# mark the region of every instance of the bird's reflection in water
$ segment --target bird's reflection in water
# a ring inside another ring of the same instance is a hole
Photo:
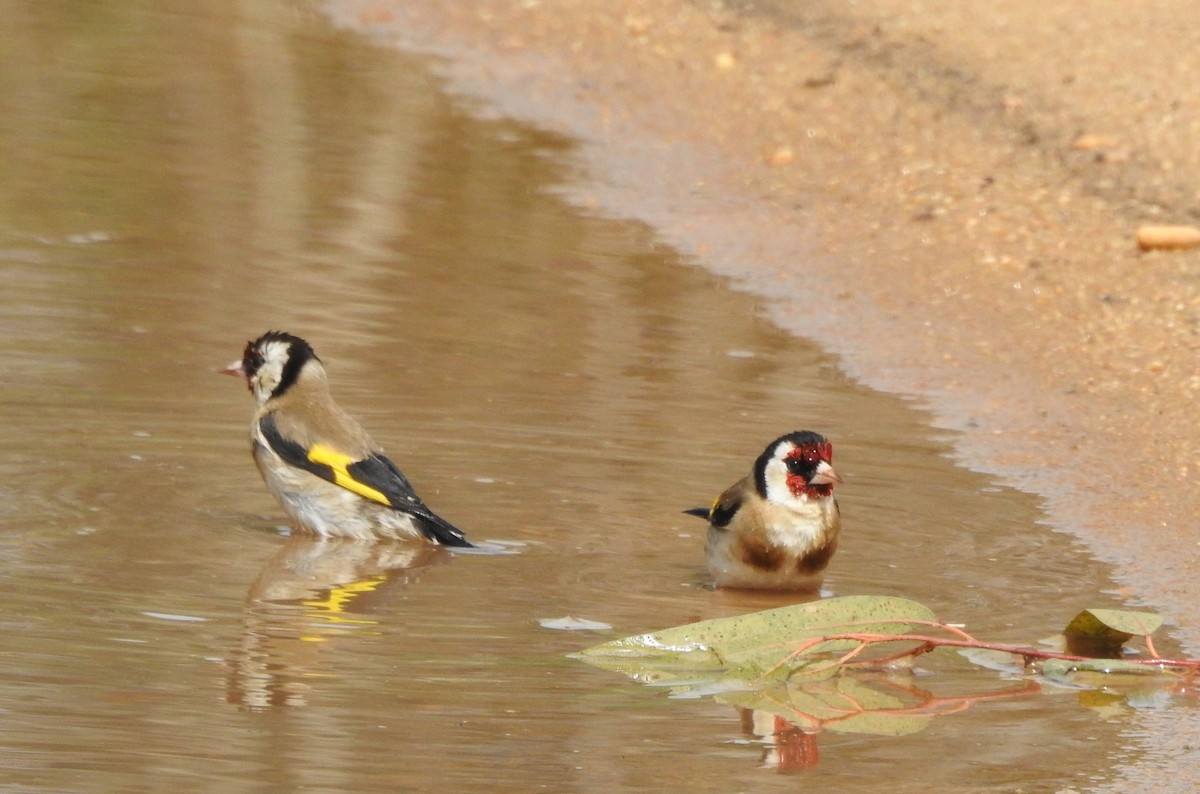
[[[762,746],[761,766],[783,772],[794,772],[815,768],[819,761],[818,734],[805,731],[782,717],[768,711],[739,708],[743,733],[756,739]]]
[[[306,705],[313,681],[327,674],[320,669],[320,657],[326,644],[376,634],[378,622],[372,615],[400,599],[406,586],[431,567],[450,561],[452,555],[445,548],[429,544],[380,542],[294,537],[268,562],[248,593],[240,647],[231,657],[227,697],[231,704],[250,709]]]

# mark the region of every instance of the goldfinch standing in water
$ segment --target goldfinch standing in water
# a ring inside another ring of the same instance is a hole
[[[448,546],[471,547],[461,531],[431,511],[418,497],[404,474],[379,450],[359,424],[334,403],[324,366],[304,339],[285,333],[270,332],[247,344],[241,360],[234,362],[222,372],[244,377],[259,406],[251,423],[252,454],[265,483],[297,528],[326,538],[383,539],[422,538]]]
[[[706,550],[708,566],[717,587],[784,590],[817,590],[836,547],[841,524],[838,506],[832,494],[834,485],[842,481],[831,465],[832,446],[822,435],[809,431],[799,431],[782,436],[771,443],[755,462],[751,473],[721,494],[710,509],[696,508],[684,512],[708,519]]]

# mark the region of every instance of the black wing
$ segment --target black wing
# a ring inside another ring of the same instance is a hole
[[[347,465],[347,472],[355,480],[378,490],[384,494],[393,508],[411,515],[416,519],[426,537],[448,546],[469,547],[475,545],[466,540],[464,533],[428,508],[416,494],[409,481],[390,459],[380,454],[372,454],[369,458]]]
[[[466,547],[474,546],[465,537],[463,532],[430,510],[416,494],[411,484],[394,463],[381,454],[373,454],[366,459],[355,461],[349,456],[328,446],[318,444],[307,449],[300,444],[285,438],[278,431],[272,414],[268,414],[259,421],[260,432],[273,451],[289,464],[308,471],[327,481],[348,489],[366,498],[414,517],[424,536],[447,546]]]
[[[697,516],[708,520],[712,527],[725,528],[741,506],[742,502],[736,487],[728,490],[719,497],[710,508],[692,508],[682,511],[686,514]]]

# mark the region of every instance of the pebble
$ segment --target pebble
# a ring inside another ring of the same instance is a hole
[[[1158,225],[1145,225],[1138,229],[1136,237],[1139,248],[1143,250],[1182,249],[1200,247],[1200,228],[1190,226]]]
[[[1109,136],[1090,134],[1084,134],[1077,137],[1072,144],[1073,148],[1077,150],[1090,151],[1113,149],[1118,145],[1117,139]]]
[[[780,166],[790,164],[795,158],[795,154],[793,149],[789,146],[780,146],[771,153],[767,159],[768,164],[774,166]]]

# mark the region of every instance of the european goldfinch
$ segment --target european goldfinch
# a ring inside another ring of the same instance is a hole
[[[707,564],[717,587],[817,591],[836,547],[841,524],[838,506],[832,494],[834,485],[842,481],[831,465],[832,446],[826,438],[812,431],[798,431],[783,436],[773,441],[755,461],[751,474],[724,491],[709,509],[697,508],[684,511],[709,520],[706,543]]]
[[[362,427],[332,400],[325,368],[306,341],[290,334],[272,331],[247,344],[241,359],[221,371],[227,374],[244,377],[258,405],[250,427],[253,458],[267,486],[298,529],[328,538],[381,539],[424,538],[447,546],[470,547],[462,532],[429,509],[415,493],[409,481],[372,441]]]

